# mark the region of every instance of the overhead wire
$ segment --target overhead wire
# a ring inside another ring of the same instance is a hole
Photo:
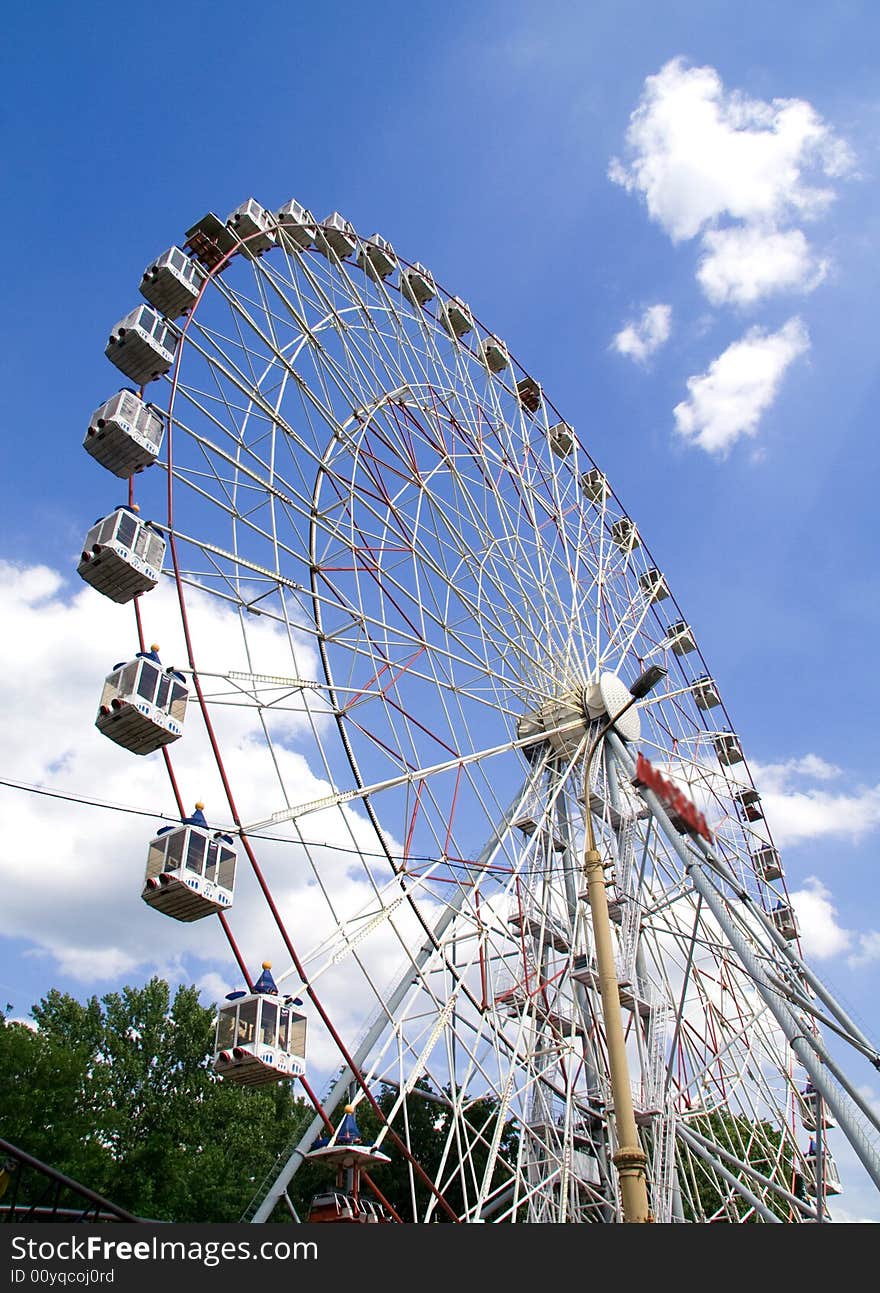
[[[181,817],[158,811],[101,800],[85,795],[0,777],[0,786],[36,795],[109,811],[124,813],[169,823],[180,824]],[[450,869],[463,871],[478,870],[482,874],[489,872],[508,875],[510,867],[430,855],[398,854],[393,856],[395,860],[407,866],[414,864],[441,865]],[[324,840],[295,838],[249,831],[248,837],[265,841],[290,844],[308,848],[322,848],[331,851],[350,854],[356,851],[361,858],[388,861],[388,854],[332,843]],[[557,868],[561,874],[567,870],[580,875],[581,866]],[[231,828],[229,833],[237,834],[237,828]]]

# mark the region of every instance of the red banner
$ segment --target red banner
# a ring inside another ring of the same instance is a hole
[[[696,807],[676,786],[661,775],[643,754],[639,753],[637,758],[636,773],[632,784],[637,787],[644,787],[653,791],[669,813],[671,822],[678,831],[683,834],[699,835],[711,843],[714,839],[704,816]]]

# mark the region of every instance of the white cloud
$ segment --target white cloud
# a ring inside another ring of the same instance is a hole
[[[735,226],[706,232],[702,241],[704,253],[699,262],[697,278],[707,298],[714,304],[752,305],[762,297],[785,291],[811,292],[827,275],[828,261],[815,258],[802,231],[798,229],[783,231],[755,226]]]
[[[650,215],[676,243],[702,236],[703,253],[696,278],[713,304],[751,305],[764,297],[782,291],[811,292],[827,274],[828,262],[814,255],[801,229],[786,226],[823,215],[836,197],[832,182],[853,169],[851,152],[807,101],[778,98],[769,103],[727,90],[713,67],[690,68],[678,57],[646,80],[640,103],[631,116],[626,138],[628,161],[611,160],[610,179],[644,198]]]
[[[840,1224],[878,1224],[878,1217],[874,1215],[864,1215],[853,1212],[840,1205],[837,1198],[833,1198],[829,1203],[829,1212],[832,1216],[832,1220]],[[865,1200],[866,1210],[870,1208],[874,1201],[869,1194]],[[847,1189],[852,1188],[847,1185]]]
[[[60,972],[93,991],[158,974],[174,982],[196,982],[210,1001],[243,984],[217,921],[209,919],[183,924],[152,912],[140,899],[149,842],[162,822],[0,787],[5,824],[0,847],[0,934],[26,942],[25,957],[50,957]],[[137,649],[134,616],[83,585],[72,592],[58,573],[42,567],[24,568],[0,561],[0,711],[4,716],[3,778],[176,817],[176,809],[161,754],[138,757],[107,740],[93,726],[103,678],[115,662],[131,658]],[[359,805],[347,804],[303,819],[303,836],[317,842],[306,851],[286,825],[270,833],[290,836],[286,843],[253,838],[255,852],[300,956],[320,980],[320,994],[334,1023],[354,1035],[374,1008],[375,997],[346,950],[331,972],[323,972],[312,951],[365,908],[375,913],[397,894],[386,867],[377,878],[367,873],[362,858],[376,852],[377,840]],[[327,794],[330,783],[309,765],[316,749],[311,723],[304,711],[263,712],[275,747],[270,752],[254,707],[222,703],[213,709],[214,725],[242,820],[263,820],[287,803],[302,803]],[[233,698],[241,693],[209,671],[244,670],[276,676],[318,677],[314,650],[294,636],[296,660],[285,630],[266,617],[248,624],[248,660],[236,614],[217,601],[191,588],[187,596],[206,686]],[[198,709],[190,705],[182,739],[171,747],[175,773],[187,810],[203,798],[210,824],[228,828],[230,815]],[[255,971],[266,956],[281,974],[291,961],[241,850],[231,924],[246,963]],[[401,908],[356,948],[377,984],[387,983],[400,969],[405,949],[417,944],[411,916]],[[147,640],[160,642],[162,663],[182,665],[186,660],[173,584],[162,583],[141,602]],[[338,1052],[310,1010],[310,1064],[329,1069],[338,1063]],[[320,703],[311,716],[319,729],[327,719]],[[332,897],[333,908],[315,878],[318,872]],[[430,921],[432,904],[425,898],[421,907]]]
[[[769,789],[780,790],[788,787],[793,777],[806,778],[815,781],[827,781],[839,778],[842,774],[842,768],[830,763],[814,753],[809,753],[798,758],[792,758],[782,762],[769,764],[753,765],[753,769],[759,765],[763,785]]]
[[[880,826],[880,784],[832,793],[822,786],[803,784],[810,781],[823,783],[841,777],[841,770],[811,753],[803,758],[782,763],[762,765],[752,762],[751,771],[759,789],[776,842],[781,846],[795,845],[803,840],[834,836],[858,840]]]
[[[802,218],[820,215],[835,197],[833,191],[824,181],[842,176],[853,164],[849,151],[807,101],[778,98],[769,103],[726,90],[714,67],[689,68],[677,57],[647,79],[639,106],[632,114],[626,136],[629,162],[613,159],[609,173],[611,180],[644,197],[651,217],[676,241],[692,238],[723,217],[746,222],[777,222],[791,216]]]
[[[793,361],[809,349],[809,336],[802,321],[794,316],[778,332],[770,333],[754,327],[716,358],[702,375],[690,377],[687,382],[689,397],[673,409],[678,434],[709,452],[723,456],[741,436],[755,436],[762,415],[773,403],[786,370]]]
[[[874,1088],[869,1084],[859,1084],[856,1089],[862,1098],[872,1109],[875,1115],[880,1119],[880,1098]]]
[[[858,934],[858,949],[848,959],[848,964],[853,968],[860,968],[874,961],[880,960],[880,931],[869,931],[867,934]]]
[[[205,1004],[213,1004],[222,1002],[230,989],[230,985],[218,974],[214,972],[208,972],[198,979],[196,985]]]
[[[671,306],[664,304],[657,304],[647,308],[638,321],[628,323],[612,340],[612,347],[619,353],[630,357],[639,362],[643,362],[657,351],[668,340],[671,323]]]
[[[790,894],[791,900],[798,919],[801,941],[807,955],[820,959],[827,959],[848,950],[851,945],[853,936],[851,932],[844,929],[837,923],[837,911],[832,901],[832,894],[818,878],[810,876],[806,879],[804,888]]]
[[[783,765],[779,765],[798,775],[806,776],[815,780],[825,781],[835,779],[842,775],[842,769],[836,765],[830,763],[813,753],[809,753],[800,759],[790,760]]]
[[[851,968],[860,968],[880,958],[880,930],[861,933],[843,928],[838,922],[838,914],[831,891],[814,875],[806,879],[802,888],[789,894],[797,916],[802,944],[806,954],[817,959],[828,959],[846,952],[851,952],[846,961]]]

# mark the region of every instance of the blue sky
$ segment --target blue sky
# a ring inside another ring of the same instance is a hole
[[[1,86],[5,140],[4,388],[6,425],[0,560],[18,567],[45,565],[68,581],[7,624],[4,709],[34,689],[29,720],[13,726],[22,747],[6,746],[0,776],[52,783],[52,758],[30,758],[29,739],[51,746],[52,698],[42,689],[39,668],[58,667],[49,645],[75,623],[57,609],[79,588],[74,566],[84,529],[118,499],[80,446],[88,415],[114,389],[103,350],[109,328],[135,305],[142,268],[208,209],[224,214],[250,195],[273,210],[293,195],[321,216],[338,208],[365,234],[378,229],[407,259],[421,261],[501,336],[577,429],[640,528],[692,625],[777,819],[791,889],[802,893],[815,964],[875,1036],[880,1032],[880,907],[874,869],[880,814],[876,656],[878,605],[876,304],[880,287],[876,68],[880,17],[870,3],[592,3],[335,6],[332,20],[318,6],[203,4],[19,6],[6,22]],[[22,1013],[50,987],[106,992],[127,976],[58,960],[36,917],[2,929],[0,991]],[[767,173],[750,153],[716,166],[732,122],[756,142],[769,131],[790,144]],[[688,90],[716,112],[719,131],[695,142],[674,96]],[[22,797],[0,787],[6,839],[15,843]],[[616,339],[653,322],[656,349],[641,356]],[[59,831],[55,856],[31,859],[52,878],[63,871],[66,838]],[[77,877],[48,884],[47,911]],[[107,652],[96,642],[94,673],[97,693]],[[802,105],[789,134],[781,100]],[[190,965],[159,961],[187,979]]]

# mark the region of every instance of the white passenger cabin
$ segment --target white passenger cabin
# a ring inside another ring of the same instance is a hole
[[[763,812],[760,805],[760,796],[757,790],[751,787],[743,787],[735,792],[732,797],[739,807],[747,821],[754,822],[763,819]]]
[[[390,1223],[392,1218],[382,1205],[376,1201],[359,1195],[355,1196],[340,1188],[319,1193],[312,1198],[307,1219],[308,1223],[342,1223],[357,1224]]]
[[[173,364],[178,339],[170,324],[150,306],[142,305],[129,313],[117,324],[109,338],[105,354],[130,380],[141,386],[167,373]]]
[[[334,211],[317,226],[315,238],[315,245],[318,251],[329,259],[333,254],[340,259],[348,258],[354,251],[357,241],[354,229],[350,222],[338,212]]]
[[[246,1086],[260,1086],[305,1074],[306,1032],[306,1017],[295,1012],[291,998],[280,996],[270,972],[271,966],[266,962],[252,992],[228,993],[227,1004],[219,1008],[215,1040],[214,1071],[227,1079]]]
[[[437,290],[433,275],[423,266],[416,261],[412,266],[402,269],[400,277],[400,289],[413,303],[422,306],[434,298]]]
[[[774,925],[783,938],[790,942],[798,939],[799,931],[794,911],[790,905],[784,904],[780,900],[770,914]]]
[[[141,521],[133,508],[121,506],[104,518],[100,518],[86,534],[77,573],[92,587],[117,603],[127,603],[138,595],[153,589],[159,581],[166,547],[164,538],[150,523]]]
[[[812,1131],[816,1130],[818,1122],[820,1105],[822,1112],[822,1125],[824,1129],[832,1129],[837,1125],[830,1114],[827,1103],[823,1101],[813,1085],[808,1081],[801,1095],[802,1107],[802,1124],[805,1130]]]
[[[574,445],[574,429],[563,420],[549,427],[548,439],[551,450],[557,457],[564,458],[570,454]]]
[[[829,1150],[824,1150],[822,1156],[822,1171],[824,1194],[829,1195],[838,1195],[842,1193],[842,1187],[837,1166]],[[817,1161],[818,1157],[815,1144],[811,1139],[805,1161],[808,1170],[804,1182],[808,1194],[815,1197],[818,1189],[817,1170]]]
[[[313,247],[314,237],[315,219],[310,212],[295,200],[291,199],[276,212],[276,222],[296,248],[303,250]]]
[[[651,568],[639,577],[639,585],[651,603],[667,599],[670,595],[669,589],[664,576],[658,568]]]
[[[238,239],[226,224],[213,212],[208,212],[196,224],[186,231],[184,245],[208,271],[217,271],[240,246]]]
[[[517,397],[521,405],[530,412],[537,413],[541,402],[541,388],[538,382],[529,375],[516,382],[516,389]]]
[[[695,702],[700,709],[707,710],[719,706],[721,702],[721,698],[714,680],[708,675],[702,675],[695,680],[692,686],[692,692],[694,696]]]
[[[609,490],[607,479],[603,473],[596,467],[580,475],[581,488],[585,498],[592,503],[601,505],[608,496]]]
[[[99,407],[92,415],[83,444],[87,452],[98,462],[119,478],[128,479],[156,462],[164,436],[164,419],[153,405],[145,403],[134,391],[123,389]]]
[[[244,243],[243,250],[253,256],[260,256],[275,246],[276,241],[273,225],[273,216],[253,198],[249,198],[227,216],[226,224]]]
[[[439,315],[440,321],[447,332],[455,339],[459,339],[473,330],[473,318],[469,306],[460,298],[454,296],[440,306]]]
[[[193,814],[180,827],[164,827],[150,843],[142,898],[148,905],[177,920],[191,922],[227,909],[232,906],[235,880],[236,855],[232,845],[232,837],[209,829],[200,803]]]
[[[330,1135],[325,1134],[319,1137],[305,1156],[310,1160],[341,1169],[353,1169],[357,1177],[363,1167],[373,1164],[382,1165],[391,1162],[390,1157],[375,1146],[364,1143],[357,1124],[354,1106],[347,1103],[339,1127]]]
[[[737,735],[731,732],[719,732],[713,739],[714,745],[719,762],[729,766],[735,763],[743,761],[744,757],[740,741]]]
[[[163,669],[155,645],[149,654],[141,653],[132,661],[116,665],[105,681],[95,724],[99,731],[117,744],[137,754],[146,755],[182,737],[188,693],[181,674],[170,668]]]
[[[338,1128],[330,1136],[324,1135],[318,1138],[305,1156],[309,1161],[336,1168],[336,1189],[315,1194],[311,1202],[307,1219],[309,1223],[387,1223],[393,1219],[378,1202],[363,1197],[361,1186],[362,1172],[367,1168],[380,1167],[392,1161],[387,1155],[373,1145],[364,1144],[357,1125],[353,1106],[349,1104]]]
[[[493,336],[489,336],[480,343],[480,354],[483,361],[490,371],[497,374],[505,370],[510,364],[509,354],[504,343]]]
[[[148,302],[167,318],[177,319],[191,309],[197,300],[206,276],[196,263],[179,248],[174,246],[167,250],[145,269],[140,286],[140,292]]]
[[[684,621],[678,621],[667,628],[667,641],[672,651],[679,656],[693,652],[696,648],[696,643],[690,626]]]
[[[640,539],[634,522],[629,517],[622,517],[611,526],[611,537],[614,544],[624,552],[629,552],[640,545]]]
[[[357,265],[373,278],[379,280],[384,280],[393,272],[397,265],[397,260],[392,245],[376,232],[366,242],[361,245],[356,261]]]
[[[778,852],[773,846],[767,845],[756,851],[752,856],[752,862],[758,874],[767,882],[781,878],[783,873],[780,857]]]

